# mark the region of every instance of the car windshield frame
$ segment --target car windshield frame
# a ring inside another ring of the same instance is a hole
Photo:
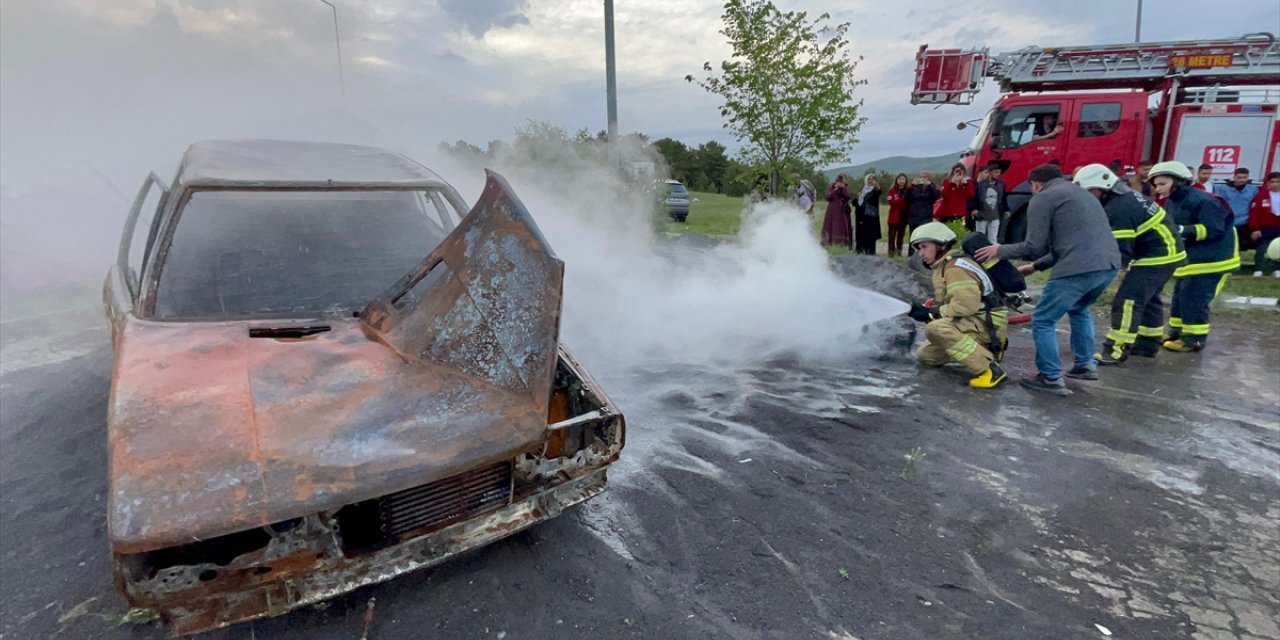
[[[275,312],[243,314],[180,316],[157,316],[156,304],[164,269],[184,212],[193,198],[203,193],[240,192],[251,194],[282,193],[307,193],[316,194],[366,192],[370,193],[417,192],[424,211],[431,206],[439,211],[445,227],[442,239],[455,230],[469,210],[458,194],[446,185],[440,186],[409,185],[404,187],[378,185],[367,187],[339,187],[319,189],[314,187],[248,187],[242,186],[185,188],[161,214],[164,218],[159,228],[154,250],[144,268],[139,302],[134,311],[137,317],[153,322],[230,322],[254,320],[300,321],[332,316],[332,309],[311,310],[305,313]],[[421,258],[426,258],[439,244],[429,247],[424,246]],[[392,286],[403,274],[399,274],[385,283],[386,288]]]

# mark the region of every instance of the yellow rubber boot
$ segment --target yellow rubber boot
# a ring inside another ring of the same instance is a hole
[[[1190,342],[1180,339],[1165,341],[1162,346],[1167,350],[1178,352],[1197,352],[1203,350],[1203,345],[1198,343]]]
[[[994,388],[1007,378],[1006,374],[998,362],[992,361],[988,370],[970,380],[969,384],[972,388],[981,389],[990,389]]]

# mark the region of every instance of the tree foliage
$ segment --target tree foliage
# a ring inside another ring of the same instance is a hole
[[[857,134],[865,119],[857,114],[863,102],[852,98],[852,91],[866,81],[853,78],[857,62],[850,57],[845,37],[850,24],[829,25],[830,15],[825,13],[811,20],[804,11],[781,11],[768,0],[728,0],[724,6],[722,34],[726,36],[734,52],[715,69],[710,62],[704,64],[705,77],[685,76],[687,80],[722,98],[721,115],[727,119],[725,125],[743,145],[743,161],[761,166],[771,175],[772,191],[777,191],[779,175],[800,169],[802,164],[827,165],[847,160],[847,149],[857,142]]]

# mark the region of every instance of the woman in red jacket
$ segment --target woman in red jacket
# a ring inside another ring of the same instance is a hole
[[[935,219],[945,223],[955,220],[963,220],[968,213],[970,201],[975,197],[976,190],[974,182],[968,177],[965,167],[958,162],[951,169],[948,176],[942,183],[940,206],[935,211]]]
[[[887,201],[889,208],[887,219],[888,237],[888,255],[903,255],[903,242],[907,226],[905,211],[908,204],[905,197],[906,192],[910,188],[908,176],[904,173],[900,173],[895,177],[893,185],[887,194]]]
[[[1247,226],[1250,239],[1256,248],[1254,277],[1259,277],[1269,270],[1276,277],[1280,277],[1280,263],[1276,263],[1266,258],[1266,252],[1270,244],[1280,238],[1280,172],[1271,172],[1268,176],[1267,183],[1268,189],[1259,191],[1252,202],[1249,210]]]

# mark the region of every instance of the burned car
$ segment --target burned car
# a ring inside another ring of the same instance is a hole
[[[155,608],[176,636],[286,611],[427,566],[510,535],[600,493],[624,443],[624,417],[559,341],[563,268],[527,211],[500,176],[490,171],[482,194],[469,212],[457,192],[434,173],[403,156],[375,148],[323,143],[250,140],[200,142],[188,148],[171,187],[151,173],[133,206],[103,292],[115,353],[108,421],[110,476],[108,529],[117,585],[133,606]]]

